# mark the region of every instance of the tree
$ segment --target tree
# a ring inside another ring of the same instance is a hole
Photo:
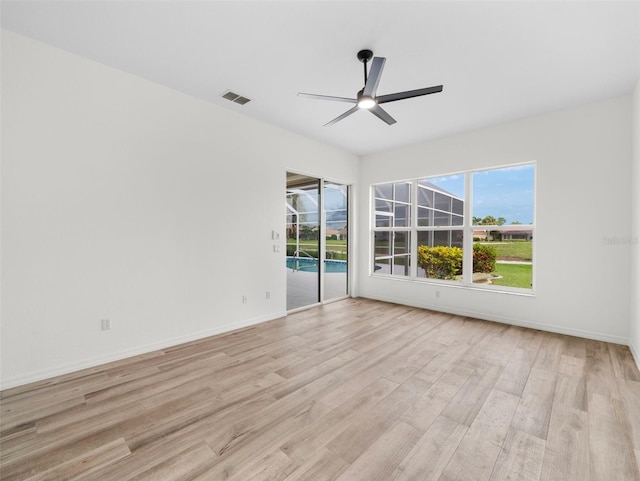
[[[472,224],[475,225],[480,225],[482,222],[482,218],[473,216],[475,217],[472,217]]]
[[[499,224],[499,220],[492,216],[487,216],[482,219],[481,224],[484,225],[502,225],[500,224]],[[487,234],[487,240],[491,240],[489,239],[496,240],[499,236],[499,232],[494,230],[495,231],[488,231]],[[499,218],[502,219],[504,218]]]
[[[313,228],[308,225],[305,224],[300,227],[300,238],[306,240],[313,240],[317,239],[317,235]]]

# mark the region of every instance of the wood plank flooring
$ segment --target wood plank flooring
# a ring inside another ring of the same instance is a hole
[[[297,313],[263,324],[1,392],[0,479],[5,480],[71,480],[388,481],[640,481],[640,375],[627,347],[543,332],[364,299],[350,299]]]

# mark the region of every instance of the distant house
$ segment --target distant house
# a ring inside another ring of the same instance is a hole
[[[327,228],[325,232],[326,232],[326,237],[329,238],[333,236],[338,240],[346,240],[347,238],[347,229],[346,227],[339,230]]]
[[[496,240],[510,241],[514,240],[518,240],[531,241],[533,238],[533,234],[532,230],[522,229],[524,230],[506,230],[490,231],[486,229],[477,229],[473,231],[473,239],[480,239],[489,241]],[[499,239],[495,239],[491,232],[499,232]]]
[[[479,230],[474,230],[473,233],[473,238],[476,239],[488,240],[492,240],[492,236],[489,235],[489,231],[485,230],[486,229],[483,229]]]
[[[532,230],[500,230],[501,240],[520,240],[531,241],[533,238],[533,234]]]

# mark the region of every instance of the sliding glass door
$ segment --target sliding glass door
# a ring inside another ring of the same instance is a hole
[[[325,218],[324,274],[324,300],[330,300],[348,296],[348,186],[324,181],[323,192],[323,202]]]
[[[320,287],[320,220],[321,215],[320,206],[320,180],[303,176],[287,174],[286,207],[287,223],[286,227],[287,237],[287,254],[286,258],[287,278],[287,311],[319,303],[321,298]]]
[[[286,209],[287,254],[286,259],[287,281],[287,309],[292,310],[348,296],[348,186],[298,174],[287,173]]]

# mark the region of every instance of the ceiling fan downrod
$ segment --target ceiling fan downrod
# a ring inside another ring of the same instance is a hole
[[[368,77],[366,76],[368,75],[367,70],[367,62],[373,58],[373,52],[370,50],[366,49],[358,52],[357,56],[358,60],[362,62],[364,67],[364,85],[366,85]]]

